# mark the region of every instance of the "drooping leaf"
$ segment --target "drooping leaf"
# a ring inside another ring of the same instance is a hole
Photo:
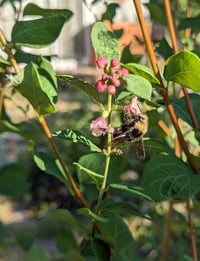
[[[46,153],[42,152],[38,152],[37,154],[35,151],[33,156],[36,164],[41,170],[46,172],[46,173],[54,176],[60,180],[62,182],[69,188],[71,187],[68,180],[58,159],[51,156]]]
[[[94,180],[97,185],[101,185],[103,180],[103,176],[93,171],[91,171],[91,170],[84,167],[80,164],[78,163],[74,163],[79,169],[80,170],[85,172],[83,173],[86,173],[90,178]]]
[[[40,7],[35,4],[31,3],[30,3],[26,5],[23,12],[23,16],[28,16],[33,15],[37,16],[39,15],[45,17],[49,16],[62,15],[66,18],[66,21],[70,19],[73,14],[72,11],[71,11],[67,9],[45,9]]]
[[[123,67],[127,68],[127,69],[135,75],[138,75],[148,80],[148,81],[152,83],[159,84],[159,81],[155,76],[153,72],[149,67],[136,63],[126,63],[128,64],[123,64]]]
[[[147,164],[144,169],[142,181],[142,185],[150,196],[156,201],[163,201],[170,197],[177,200],[188,199],[192,197],[200,191],[200,177],[194,174],[190,167],[185,163],[179,159],[174,156],[166,155],[161,154],[151,159]]]
[[[102,110],[104,110],[104,108],[102,102],[101,102],[99,94],[93,86],[87,82],[77,78],[75,76],[69,75],[58,75],[57,77],[63,81],[64,85],[69,86],[75,88],[79,90],[89,97],[96,103],[97,103]]]
[[[40,114],[52,113],[56,111],[55,110],[54,104],[56,100],[57,96],[57,86],[55,82],[55,78],[52,67],[49,62],[45,59],[40,57],[38,60],[38,64],[30,63],[15,76],[11,83],[12,86],[26,98],[27,98],[32,105],[35,110]]]
[[[111,60],[111,59],[115,58],[120,60],[120,53],[119,44],[118,40],[113,32],[109,31],[105,25],[101,22],[97,22],[92,26],[91,36],[92,44],[97,58],[98,57],[103,56],[107,58],[108,64]]]
[[[131,74],[124,77],[122,78],[125,80],[126,84],[126,91],[130,92],[131,94],[139,97],[145,99],[150,100],[152,92],[152,86],[150,82],[144,78],[140,76],[136,75],[131,75]]]
[[[117,189],[123,191],[128,192],[133,195],[131,196],[141,197],[146,199],[150,201],[152,201],[152,199],[144,188],[134,185],[130,184],[117,183],[113,183],[109,185],[109,188]]]
[[[101,149],[98,147],[88,139],[80,132],[76,130],[73,130],[68,129],[64,130],[60,130],[53,134],[54,137],[57,137],[62,139],[69,140],[75,143],[81,144],[87,147],[93,152],[101,152]]]
[[[96,214],[93,212],[88,208],[81,208],[77,210],[77,214],[82,215],[88,216],[90,219],[100,222],[104,222],[105,223],[109,221],[105,218],[101,216]]]
[[[16,22],[13,28],[12,33],[12,41],[15,45],[20,46],[25,46],[35,48],[40,48],[45,47],[51,44],[56,40],[60,33],[65,22],[69,19],[68,16],[66,16],[62,14],[62,15],[47,16],[42,18],[33,20],[21,21]]]
[[[185,87],[187,87],[193,90],[194,91],[200,92],[200,58],[193,53],[188,51],[182,51],[172,56],[168,59],[166,63],[164,72],[164,76],[167,81],[172,81],[177,83]]]
[[[107,200],[106,201],[102,203],[101,211],[111,211],[115,212],[119,214],[126,215],[138,216],[144,218],[150,219],[150,218],[141,213],[135,206],[127,202],[115,202]]]

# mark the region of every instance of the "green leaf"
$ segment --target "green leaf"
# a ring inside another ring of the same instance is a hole
[[[10,61],[7,60],[0,56],[0,65],[3,66],[10,66],[11,65]]]
[[[91,170],[84,167],[80,164],[78,163],[74,163],[74,165],[75,165],[80,169],[78,170],[84,171],[84,173],[88,175],[88,176],[94,180],[97,185],[101,185],[103,180],[103,176],[95,172],[91,171]]]
[[[85,228],[81,225],[79,223],[74,217],[71,213],[71,212],[66,209],[56,209],[52,210],[49,210],[48,215],[58,222],[62,222],[69,225],[74,226],[80,230],[87,239],[87,232]]]
[[[183,97],[184,98],[173,99],[172,101],[173,107],[174,105],[175,112],[178,118],[180,118],[186,122],[191,126],[192,126],[192,123],[191,118],[188,112],[188,109],[185,102],[185,98]],[[200,123],[200,113],[198,113],[198,110],[200,110],[200,103],[199,94],[191,93],[189,96],[190,102],[195,114],[196,114],[197,121]]]
[[[84,215],[88,217],[93,220],[100,222],[104,222],[104,223],[108,222],[107,218],[105,218],[101,216],[96,214],[89,209],[87,208],[81,208],[77,210],[77,214],[82,215]]]
[[[7,165],[0,169],[0,194],[2,194],[8,196],[17,197],[21,197],[23,196],[28,192],[30,185],[27,181],[27,174],[28,170],[25,167],[18,164],[9,164],[11,165]]]
[[[156,48],[156,52],[161,55],[164,59],[166,59],[173,55],[173,50],[166,39],[164,37],[160,42],[158,47]]]
[[[88,154],[81,157],[78,163],[83,167],[99,175],[103,175],[105,166],[105,157],[106,156],[101,153],[91,153],[93,154]],[[109,184],[115,181],[119,176],[121,174],[124,167],[124,163],[123,158],[112,154],[108,177],[107,184]],[[87,183],[87,182],[91,183],[91,177],[88,177],[88,173],[86,176],[85,170],[84,172],[82,168],[78,170],[78,177],[80,182],[83,183]]]
[[[17,124],[13,124],[12,122],[4,120],[1,120],[0,129],[0,133],[7,132],[13,132],[18,134],[24,138],[30,140],[30,139],[35,141],[38,140],[41,135],[40,131],[39,130],[36,126],[28,122],[22,122]]]
[[[75,76],[69,75],[58,75],[57,77],[62,80],[62,81],[66,86],[70,86],[71,87],[76,88],[82,92],[86,95],[90,97],[94,102],[98,104],[101,109],[104,110],[103,104],[101,102],[99,94],[96,90],[94,86],[93,86],[87,82],[77,78]]]
[[[153,2],[149,3],[145,3],[145,5],[148,9],[150,13],[151,19],[152,20],[157,23],[163,25],[167,25],[167,22],[165,14],[163,8],[163,6],[156,3],[152,3]]]
[[[127,215],[138,216],[144,218],[150,219],[150,218],[142,214],[136,207],[131,204],[127,202],[116,202],[106,201],[108,202],[104,203],[101,209],[101,212],[107,211],[111,211],[115,212],[119,214]]]
[[[69,18],[62,15],[55,15],[53,16],[49,16],[38,19],[33,20],[21,21],[16,22],[13,28],[12,33],[12,40],[11,40],[15,45],[20,46],[25,46],[35,48],[40,48],[45,47],[51,44],[56,40],[60,33],[63,26],[68,19]]]
[[[106,26],[101,22],[97,22],[92,26],[91,36],[92,44],[97,58],[98,57],[103,56],[107,58],[108,64],[111,60],[111,59],[115,58],[120,60],[120,54],[119,43],[117,38],[115,35],[115,34],[108,30]]]
[[[160,155],[151,159],[147,164],[144,169],[142,181],[142,185],[149,195],[156,201],[161,201],[165,200],[170,197],[177,200],[187,199],[192,197],[200,191],[200,177],[194,174],[190,167],[180,159],[174,156],[164,155]]]
[[[87,147],[93,152],[101,152],[101,149],[98,147],[88,139],[80,132],[76,130],[73,130],[67,129],[65,130],[60,130],[53,134],[51,134],[55,137],[57,137],[62,139],[69,140],[75,143],[81,144]]]
[[[101,222],[97,222],[102,232],[104,240],[113,246],[114,250],[113,252],[112,261],[120,261],[135,260],[137,254],[133,251],[134,247],[134,241],[130,231],[127,225],[123,219],[118,215],[115,213],[110,212],[104,215],[104,216],[110,221],[106,223]]]
[[[56,234],[56,245],[60,252],[64,253],[68,253],[69,251],[73,249],[77,249],[77,245],[76,240],[74,234],[72,230],[63,230]]]
[[[91,247],[94,253],[95,257],[99,258],[98,259],[98,261],[101,261],[110,260],[110,249],[108,244],[102,240],[98,238],[93,238],[91,242]]]
[[[167,153],[165,152],[169,153],[170,152],[170,148],[168,147],[167,142],[166,144],[163,140],[150,138],[146,138],[144,139],[143,140],[144,144],[146,153],[150,155],[152,158],[152,155],[157,154],[164,152]]]
[[[197,17],[191,17],[185,18],[181,20],[178,26],[178,30],[185,30],[187,28],[191,28],[193,32],[194,31],[197,30],[198,32],[199,28],[200,15],[195,16]]]
[[[129,63],[121,65],[126,68],[135,75],[138,75],[146,79],[150,82],[156,84],[160,84],[159,80],[156,78],[153,72],[149,67],[136,63]]]
[[[77,261],[87,261],[80,253],[80,252],[81,251],[72,249],[69,251],[64,256],[64,260],[67,261],[72,261],[70,260]]]
[[[113,3],[109,4],[106,6],[106,12],[102,14],[101,20],[106,20],[113,21],[114,16],[115,18],[117,8],[119,8],[119,4]]]
[[[39,15],[45,17],[49,16],[62,15],[66,18],[66,21],[70,19],[73,14],[70,10],[64,9],[47,9],[41,8],[38,6],[32,3],[30,3],[26,5],[23,12],[23,16],[29,15],[27,16],[34,15],[38,16]]]
[[[146,199],[150,201],[154,201],[152,199],[144,188],[134,185],[130,184],[114,183],[109,185],[109,188],[112,188],[120,190],[131,193],[134,196],[141,197]]]
[[[24,261],[49,261],[49,259],[46,254],[44,250],[42,248],[35,245],[34,244],[25,256]]]
[[[68,180],[58,159],[51,156],[50,155],[43,152],[38,152],[37,154],[35,151],[33,156],[36,164],[41,170],[46,172],[46,173],[54,176],[60,180],[62,182],[69,188],[71,187]]]
[[[183,86],[187,87],[193,90],[194,91],[200,92],[200,58],[193,53],[188,51],[182,51],[172,56],[168,59],[166,63],[164,72],[164,76],[167,81],[172,81],[178,83]]]
[[[47,68],[47,63],[50,64],[44,58],[40,58],[41,62],[39,62],[39,66],[36,64],[30,63],[15,76],[11,83],[12,86],[26,98],[27,98],[32,105],[35,110],[40,114],[52,113],[55,112],[54,102],[57,97],[55,82],[52,75],[51,76],[52,71],[51,67]]]
[[[53,209],[55,210],[50,210],[49,213],[53,218],[60,222],[62,222],[72,225],[77,225],[77,221],[76,220],[71,213],[71,212],[66,209]]]
[[[152,87],[151,83],[144,78],[140,76],[136,75],[128,75],[122,78],[125,80],[127,86],[126,89],[129,92],[133,95],[137,96],[144,99],[150,100],[151,98],[152,91]]]

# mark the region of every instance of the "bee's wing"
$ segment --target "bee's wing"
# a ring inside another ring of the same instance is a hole
[[[145,158],[145,153],[144,144],[142,139],[138,140],[136,140],[133,144],[133,148],[137,159],[142,160],[146,159]]]

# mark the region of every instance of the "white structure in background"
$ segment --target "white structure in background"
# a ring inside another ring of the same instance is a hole
[[[71,10],[74,14],[70,20],[66,23],[62,30],[60,35],[56,42],[50,46],[46,48],[40,49],[31,49],[33,53],[45,55],[55,55],[52,61],[56,68],[62,70],[64,69],[69,70],[75,69],[79,65],[89,65],[91,61],[91,52],[90,33],[91,25],[96,19],[101,17],[101,14],[106,10],[102,0],[93,6],[91,4],[92,0],[86,0],[87,6],[80,0],[36,0],[32,1],[28,0],[23,0],[23,7],[28,3],[33,2],[41,7],[46,8],[50,8],[67,9]],[[108,0],[108,3],[112,3],[116,2],[121,4],[121,8],[117,12],[115,19],[115,22],[123,22],[136,23],[137,19],[135,13],[133,2],[132,0]],[[5,33],[6,31],[6,36],[10,41],[11,30],[14,23],[14,14],[9,4],[5,4],[4,8],[0,8],[0,26]],[[148,13],[144,8],[145,16],[148,17]],[[26,48],[24,50],[30,51],[30,49]],[[148,2],[144,0],[143,2]]]

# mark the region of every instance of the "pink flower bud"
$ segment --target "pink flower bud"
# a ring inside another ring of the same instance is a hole
[[[96,119],[92,121],[90,125],[90,129],[92,133],[92,135],[97,137],[103,135],[105,135],[107,132],[107,120],[103,117],[97,117]]]
[[[98,57],[96,61],[97,67],[100,69],[104,69],[106,67],[107,63],[107,59],[105,57],[101,56],[102,57]]]
[[[111,62],[111,67],[119,67],[120,65],[120,61],[117,59],[112,59]]]
[[[112,81],[112,86],[113,84],[116,88],[120,86],[121,83],[119,79],[115,79],[115,77]]]
[[[119,71],[120,77],[127,76],[129,73],[129,71],[125,68],[121,68]]]
[[[98,80],[95,84],[95,87],[98,92],[104,92],[106,90],[107,86],[105,81],[101,79],[102,80]]]
[[[116,93],[116,89],[114,85],[109,85],[107,88],[108,93],[114,95]]]

